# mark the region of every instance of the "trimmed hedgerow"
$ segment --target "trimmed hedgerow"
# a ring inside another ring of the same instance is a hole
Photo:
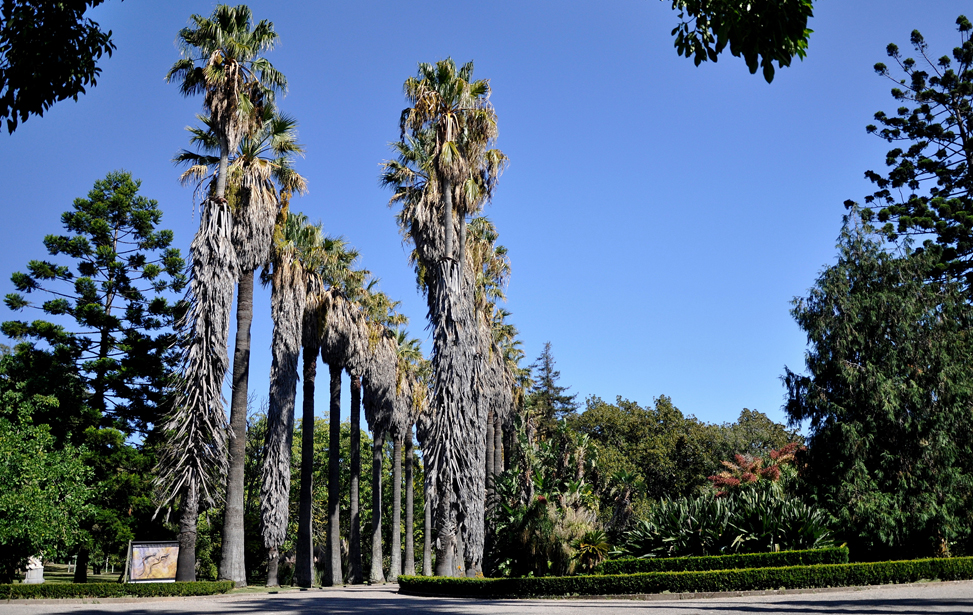
[[[42,584],[0,584],[0,600],[39,598],[99,598],[132,596],[139,597],[190,596],[210,595],[229,592],[235,586],[231,580],[212,582],[143,583],[137,584],[130,583]]]
[[[584,595],[606,595],[738,591],[795,588],[837,587],[915,582],[924,579],[955,580],[973,579],[973,558],[960,558],[839,564],[705,571],[643,573],[623,575],[594,575],[588,576],[490,579],[399,576],[399,591],[406,594],[421,595],[474,597],[526,597]]]
[[[605,575],[651,572],[676,572],[775,567],[847,563],[849,559],[848,547],[833,547],[822,549],[786,551],[769,553],[739,554],[716,556],[709,556],[666,558],[625,558],[606,561],[600,566],[600,573]]]

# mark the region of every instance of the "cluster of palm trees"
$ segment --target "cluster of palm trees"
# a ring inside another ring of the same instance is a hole
[[[361,405],[373,436],[372,483],[373,510],[369,582],[383,582],[381,516],[382,464],[386,441],[392,439],[393,497],[390,577],[416,572],[413,533],[413,429],[422,447],[426,478],[423,574],[432,574],[432,535],[436,535],[436,574],[479,573],[482,568],[490,475],[503,469],[502,435],[525,383],[516,331],[498,305],[511,267],[493,224],[477,214],[491,197],[507,158],[491,146],[497,134],[488,81],[472,79],[472,63],[459,68],[450,60],[419,66],[419,75],[405,82],[409,107],[403,112],[396,160],[386,162],[382,181],[395,190],[390,204],[402,205],[397,217],[404,237],[414,245],[413,264],[427,298],[434,335],[433,361],[424,360],[417,340],[409,339],[396,303],[377,290],[368,272],[353,268],[358,253],[288,206],[292,196],[306,191],[306,181],[293,167],[294,157],[303,153],[294,121],[277,110],[275,98],[286,90],[286,80],[262,55],[278,42],[272,22],[254,22],[247,6],[218,6],[210,17],[195,15],[179,35],[183,56],[168,73],[185,95],[203,94],[206,113],[190,131],[195,151],[183,151],[174,160],[188,167],[181,177],[202,195],[199,231],[191,245],[190,308],[184,322],[184,355],[178,402],[164,427],[167,443],[160,462],[158,484],[166,502],[179,501],[180,550],[178,580],[195,579],[195,527],[201,501],[226,500],[219,577],[246,585],[243,555],[243,486],[250,338],[255,272],[270,286],[273,329],[268,424],[261,488],[261,531],[268,558],[268,585],[277,585],[280,550],[286,538],[298,362],[303,357],[302,450],[295,583],[307,587],[313,583],[312,473],[314,392],[318,355],[329,366],[331,407],[325,584],[343,584],[339,529],[339,430],[341,374],[346,371],[351,380],[351,527],[348,581],[363,582],[359,509]],[[237,305],[229,426],[226,421],[221,387],[229,369],[228,334],[235,285]],[[400,530],[403,448],[405,455],[406,542],[403,562]]]

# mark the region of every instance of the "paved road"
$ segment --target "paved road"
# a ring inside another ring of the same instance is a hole
[[[965,615],[973,614],[973,581],[888,586],[804,594],[782,594],[744,597],[671,600],[654,599],[645,601],[631,600],[504,600],[492,601],[411,597],[398,595],[395,586],[330,589],[293,593],[244,595],[131,602],[107,602],[88,604],[20,604],[0,603],[0,614],[33,615],[63,613],[90,615],[105,613],[159,614],[226,613],[235,615],[293,613],[348,615],[362,613],[389,613],[393,615],[430,615],[449,614],[472,615],[594,615],[600,613],[627,615],[811,615],[821,613],[880,615],[889,614],[926,615],[931,613]]]

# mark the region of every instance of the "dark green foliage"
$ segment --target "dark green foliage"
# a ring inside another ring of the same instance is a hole
[[[131,583],[39,584],[35,585],[17,584],[0,585],[0,600],[29,599],[89,598],[103,598],[133,596],[138,597],[199,596],[227,593],[235,587],[233,581],[203,582],[152,583]]]
[[[625,535],[624,551],[638,557],[662,557],[703,556],[733,553],[754,553],[819,548],[833,545],[825,511],[808,506],[799,499],[786,495],[777,483],[764,481],[721,497],[709,492],[694,498],[664,499],[652,505],[645,518],[638,521]]]
[[[117,427],[129,434],[136,432],[146,433],[157,418],[166,394],[166,373],[176,360],[173,334],[159,333],[173,324],[178,308],[157,294],[169,290],[179,293],[185,284],[184,263],[177,249],[171,248],[172,231],[155,230],[163,215],[156,202],[138,195],[139,182],[124,172],[112,172],[96,183],[85,199],[76,199],[72,210],[62,214],[62,222],[69,235],[48,235],[43,242],[50,256],[63,255],[71,259],[76,269],[53,262],[33,260],[28,263],[28,273],[15,272],[11,278],[18,292],[7,294],[5,302],[13,311],[35,306],[49,316],[64,316],[73,320],[70,333],[59,324],[40,320],[4,322],[0,328],[10,338],[42,341],[55,351],[72,356],[89,390],[86,405],[117,422]],[[50,299],[33,306],[23,294],[39,293]]]
[[[792,313],[808,337],[807,376],[787,371],[784,380],[788,390],[787,413],[793,422],[807,421],[810,435],[802,480],[812,500],[829,511],[856,557],[950,555],[968,537],[973,523],[973,482],[971,478],[973,423],[970,408],[973,403],[973,347],[969,333],[973,324],[973,311],[957,284],[928,281],[936,257],[928,252],[899,258],[885,252],[867,224],[862,225],[853,212],[846,222],[840,238],[838,263],[822,273],[807,297],[796,299]]]
[[[924,579],[953,580],[973,579],[973,558],[954,558],[848,564],[833,564],[692,572],[644,573],[626,575],[492,579],[399,576],[400,593],[420,595],[504,598],[582,595],[609,595],[743,591],[791,588],[840,587],[916,582]]]
[[[936,254],[937,261],[929,274],[935,276],[945,273],[952,277],[965,278],[968,292],[973,283],[973,182],[970,165],[973,160],[973,57],[972,23],[962,15],[956,21],[961,43],[952,53],[935,60],[930,57],[927,43],[918,31],[912,31],[911,42],[920,58],[902,58],[896,45],[890,44],[886,51],[904,73],[901,79],[891,77],[888,67],[881,63],[875,65],[876,72],[896,82],[891,95],[900,105],[894,114],[875,113],[877,125],[868,125],[867,130],[895,145],[886,156],[887,174],[869,170],[864,174],[880,189],[865,199],[868,206],[878,208],[877,217],[884,225],[881,231],[894,240],[898,235],[917,236],[928,239],[925,247]],[[871,208],[862,211],[867,220],[872,214]]]
[[[847,547],[831,547],[822,549],[783,551],[779,552],[691,557],[659,558],[623,558],[604,562],[599,569],[599,573],[607,575],[653,572],[676,572],[794,566],[803,566],[819,564],[839,564],[848,563],[849,551]]]
[[[693,57],[696,65],[708,60],[716,62],[720,53],[729,45],[732,55],[744,58],[752,75],[762,66],[762,74],[769,84],[776,73],[772,62],[777,61],[778,67],[789,66],[793,57],[805,58],[810,31],[806,25],[813,12],[812,0],[671,0],[673,9],[678,10],[681,23],[671,32],[675,37],[674,45],[681,56]]]
[[[705,478],[717,470],[722,438],[720,427],[704,424],[693,417],[687,417],[665,396],[660,396],[653,404],[645,407],[619,397],[613,405],[594,397],[588,398],[585,412],[571,418],[567,424],[570,429],[589,438],[596,452],[597,464],[589,478],[597,493],[602,496],[602,508],[606,517],[614,510],[619,494],[613,488],[621,474],[630,473],[629,485],[634,487],[626,498],[632,501],[691,495],[706,482]],[[610,527],[610,534],[616,530]]]
[[[0,6],[0,119],[5,118],[9,134],[32,114],[40,116],[56,102],[69,98],[78,99],[88,85],[94,85],[101,70],[95,62],[104,54],[111,55],[116,46],[110,40],[111,32],[102,32],[98,24],[83,17],[88,8],[100,5],[104,0],[87,0],[67,2],[51,2],[47,0],[4,0]]]

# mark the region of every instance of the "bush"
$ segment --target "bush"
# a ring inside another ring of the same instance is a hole
[[[603,562],[599,571],[605,575],[651,572],[678,572],[754,568],[847,563],[849,558],[849,550],[845,547],[835,547],[823,549],[788,551],[771,553],[743,554],[716,556],[665,558],[625,558]]]
[[[623,550],[634,557],[656,557],[706,556],[733,553],[752,553],[825,548],[833,545],[832,535],[826,524],[826,516],[823,511],[809,507],[800,500],[786,495],[778,482],[763,481],[736,490],[722,498],[711,492],[694,498],[660,501],[653,506],[645,519],[638,522],[625,536]]]
[[[143,583],[137,584],[132,583],[38,584],[0,584],[0,600],[39,598],[99,598],[132,596],[139,597],[184,596],[198,596],[225,593],[233,589],[234,585],[232,581],[212,582]]]
[[[661,572],[620,575],[601,575],[566,577],[538,577],[495,579],[405,576],[399,577],[399,593],[419,595],[505,598],[580,595],[606,595],[763,590],[787,588],[840,587],[914,582],[924,579],[955,580],[973,579],[973,558],[954,558],[846,564],[823,564],[819,565],[692,572]]]

